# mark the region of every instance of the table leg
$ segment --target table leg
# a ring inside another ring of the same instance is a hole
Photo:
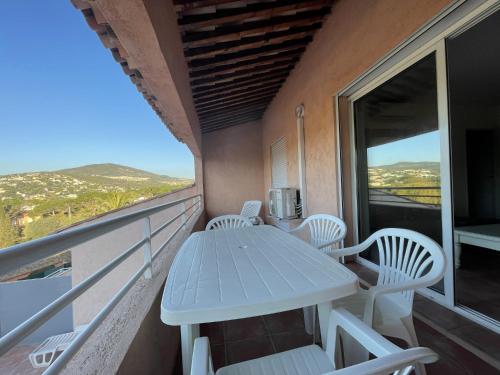
[[[199,337],[200,333],[198,324],[191,325],[181,325],[181,350],[182,356],[183,374],[188,375],[190,374],[193,351],[194,340]]]
[[[462,248],[461,243],[457,241],[458,242],[455,242],[454,256],[455,264],[455,269],[459,269],[461,265],[461,256]]]
[[[326,302],[324,303],[318,304],[318,316],[320,328],[322,346],[326,351],[327,338],[329,321],[330,315],[332,308],[332,303],[330,302]]]

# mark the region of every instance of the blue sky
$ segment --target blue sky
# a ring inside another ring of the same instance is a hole
[[[368,166],[370,167],[394,164],[398,162],[420,162],[424,161],[431,162],[440,162],[440,140],[438,131],[433,131],[427,133],[393,142],[382,145],[369,148],[367,151]]]
[[[81,13],[72,6],[69,0],[23,0],[2,2],[2,21],[0,25],[0,70],[2,74],[0,96],[0,175],[20,172],[58,169],[94,163],[112,162],[171,176],[194,177],[193,158],[187,147],[176,140],[149,106],[100,41],[97,36],[87,25]]]

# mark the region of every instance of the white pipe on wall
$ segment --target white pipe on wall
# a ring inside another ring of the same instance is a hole
[[[297,128],[298,150],[298,167],[299,175],[300,193],[302,209],[301,212],[302,212],[301,217],[307,217],[307,211],[306,198],[307,194],[306,189],[305,168],[304,137],[304,107],[302,103],[301,105],[297,106],[295,111],[296,113]]]

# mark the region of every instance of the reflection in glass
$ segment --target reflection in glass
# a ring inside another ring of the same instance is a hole
[[[446,42],[448,75],[452,179],[453,197],[455,267],[455,296],[457,304],[465,306],[500,322],[500,146],[500,45],[497,40],[500,33],[500,10]]]
[[[442,244],[441,209],[440,157],[440,140],[438,128],[437,93],[435,55],[431,54],[358,100],[354,102],[357,162],[359,236],[361,241],[377,230],[389,227],[397,227],[415,230],[429,236]],[[378,262],[378,252],[371,249],[362,255],[374,262]],[[442,285],[435,286],[442,291]]]

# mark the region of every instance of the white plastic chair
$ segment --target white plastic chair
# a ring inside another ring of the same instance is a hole
[[[262,202],[258,200],[252,200],[250,201],[245,201],[241,211],[240,215],[249,218],[255,217],[259,217],[260,211],[262,206]]]
[[[335,250],[333,246],[341,241],[345,238],[347,230],[346,224],[339,218],[332,215],[324,214],[309,215],[299,226],[288,233],[297,233],[308,229],[309,242],[315,247],[327,254],[332,254]],[[303,308],[304,316],[305,329],[307,333],[315,335],[316,327],[316,310],[315,306],[311,306]]]
[[[52,336],[43,341],[34,351],[29,354],[29,359],[33,367],[36,368],[49,367],[56,358],[56,354],[57,354],[65,350],[78,336],[79,332],[71,332],[68,333]]]
[[[346,224],[339,218],[335,216],[326,214],[317,214],[310,216],[303,221],[300,226],[288,232],[290,233],[294,233],[302,231],[307,228],[309,233],[309,240],[312,246],[313,246],[330,255],[335,250],[333,246],[345,238],[347,231]]]
[[[220,229],[241,228],[245,227],[252,226],[251,221],[247,218],[243,216],[239,215],[225,215],[216,217],[209,221],[204,230]]]
[[[376,232],[359,245],[335,251],[333,255],[338,258],[345,256],[357,254],[369,248],[372,244],[376,243],[379,255],[379,272],[377,285],[366,290],[362,289],[356,294],[333,302],[333,307],[344,307],[362,319],[367,324],[383,335],[403,339],[412,347],[418,346],[418,341],[413,322],[412,311],[414,294],[415,290],[433,285],[442,278],[445,270],[445,258],[443,250],[435,241],[424,235],[411,230],[392,228],[386,228]],[[424,366],[417,366],[416,373],[425,374]]]
[[[398,375],[409,374],[416,363],[433,363],[439,358],[431,349],[421,347],[403,350],[386,339],[344,309],[332,310],[329,320],[328,337],[325,351],[315,344],[224,367],[217,371],[216,375],[235,375],[246,374],[259,375],[280,374],[301,375],[305,374],[312,375],[376,375],[393,373]],[[202,337],[195,340],[192,360],[191,375],[213,375],[214,371],[210,351],[209,341],[207,337]],[[341,368],[341,359],[348,355],[339,343],[339,337],[345,337],[345,335],[351,337],[377,358],[345,368]]]

